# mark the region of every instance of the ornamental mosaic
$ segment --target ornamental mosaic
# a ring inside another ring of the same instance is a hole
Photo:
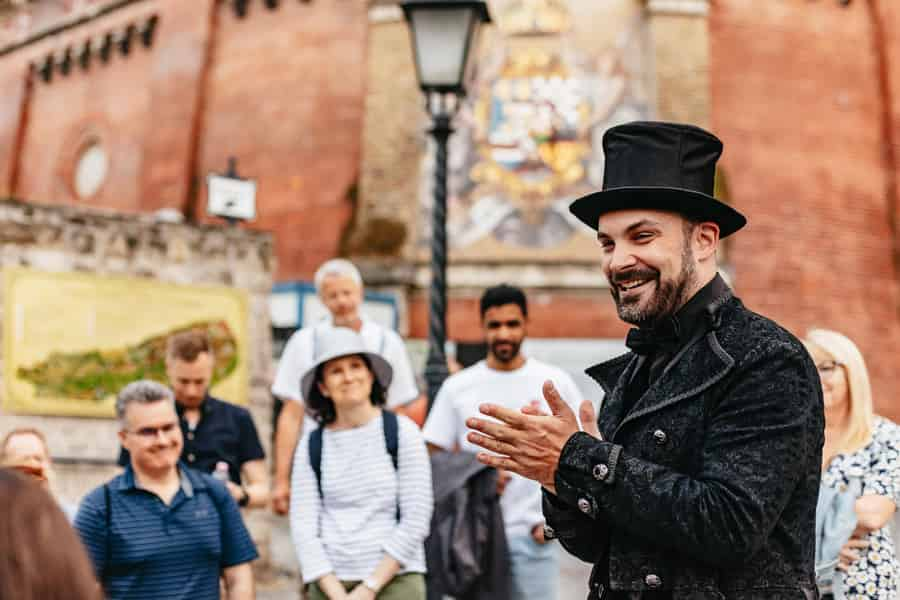
[[[645,23],[640,4],[632,1],[509,0],[490,3],[496,26],[481,40],[480,53],[469,96],[456,121],[457,132],[451,137],[448,210],[448,235],[455,257],[488,255],[536,257],[555,247],[579,256],[594,243],[590,232],[569,215],[567,207],[574,198],[600,187],[603,173],[602,134],[610,125],[650,116],[645,69]],[[422,191],[427,204],[430,193]]]

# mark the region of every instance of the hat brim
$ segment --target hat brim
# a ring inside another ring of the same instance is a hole
[[[599,216],[610,212],[622,210],[647,209],[676,212],[693,219],[716,222],[720,229],[720,238],[725,238],[745,226],[748,220],[737,210],[709,195],[691,190],[667,187],[635,187],[613,188],[589,194],[575,200],[569,207],[570,212],[581,221],[593,229],[597,229]]]
[[[308,397],[312,387],[314,385],[316,372],[319,366],[329,361],[347,356],[360,355],[364,356],[368,359],[377,382],[387,391],[393,379],[393,370],[390,364],[383,357],[378,354],[366,351],[349,351],[337,353],[332,356],[323,356],[302,375],[301,380],[301,391],[305,402]]]

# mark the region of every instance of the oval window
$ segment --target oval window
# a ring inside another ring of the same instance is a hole
[[[86,199],[95,195],[100,189],[107,177],[109,165],[106,150],[98,143],[94,142],[86,146],[77,158],[74,176],[74,186],[77,196],[82,199]]]

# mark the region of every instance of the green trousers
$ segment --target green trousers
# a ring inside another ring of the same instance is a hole
[[[419,573],[409,573],[394,577],[376,596],[377,600],[426,600],[426,587],[424,575]],[[313,582],[309,585],[308,594],[308,600],[328,600],[326,595],[322,592],[317,583]],[[348,593],[357,585],[361,583],[357,581],[341,581]]]

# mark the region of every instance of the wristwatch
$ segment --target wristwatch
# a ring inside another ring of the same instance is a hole
[[[245,507],[248,505],[250,498],[245,488],[242,486],[240,487],[242,494],[241,498],[240,498],[237,503],[240,507]]]
[[[376,579],[372,577],[368,577],[362,581],[362,585],[370,590],[377,595],[380,591],[380,587]]]

